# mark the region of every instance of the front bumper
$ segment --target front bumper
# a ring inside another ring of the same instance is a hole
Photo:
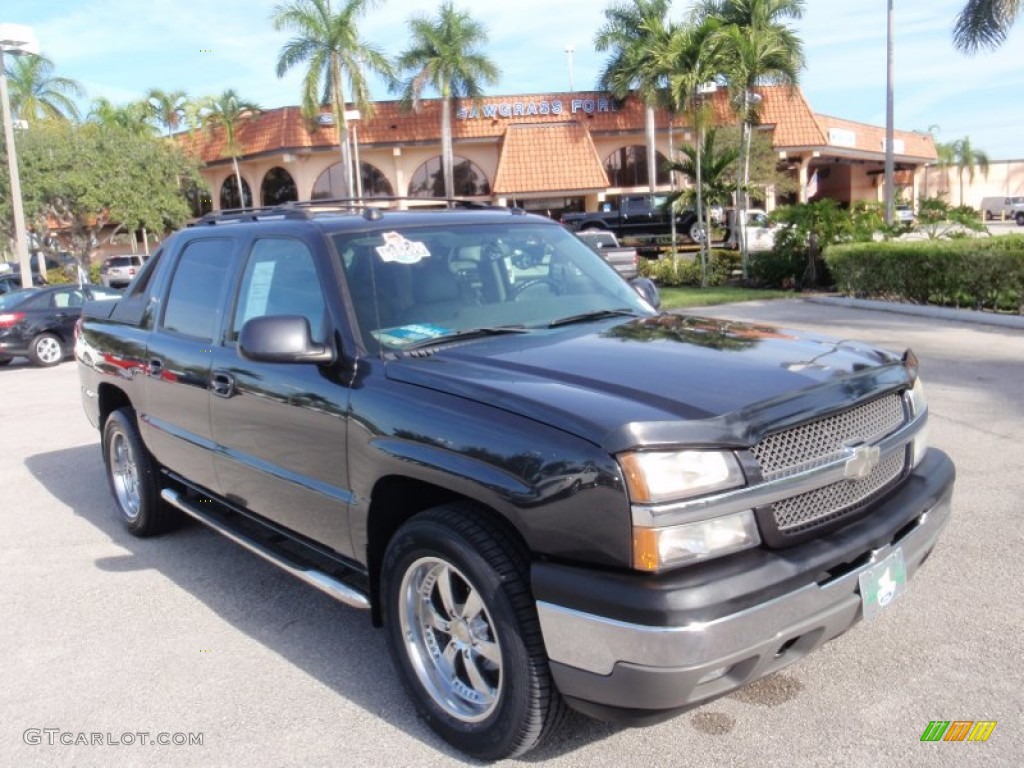
[[[850,628],[863,617],[858,576],[899,547],[903,553],[908,580],[931,552],[950,517],[955,470],[947,455],[933,449],[907,481],[865,518],[820,539],[787,549],[764,552],[747,560],[751,568],[736,567],[743,557],[727,558],[688,578],[660,583],[632,575],[623,576],[543,564],[534,565],[534,590],[540,622],[555,682],[570,705],[600,718],[635,724],[651,723],[739,688],[792,663]]]

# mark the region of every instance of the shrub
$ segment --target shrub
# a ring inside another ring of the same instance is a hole
[[[1013,311],[1024,314],[1024,236],[1012,235],[991,238],[843,244],[830,246],[824,256],[835,278],[837,288],[848,295],[924,303]]]
[[[643,276],[651,278],[664,287],[675,287],[684,286],[697,287],[701,286],[701,267],[699,256],[687,254],[676,258],[668,257],[658,260],[641,260],[639,272]],[[707,286],[720,286],[728,281],[734,272],[740,265],[739,254],[733,251],[712,249],[707,271]]]

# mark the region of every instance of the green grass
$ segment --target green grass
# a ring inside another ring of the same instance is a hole
[[[778,290],[749,289],[727,286],[705,288],[673,287],[660,288],[660,292],[663,310],[748,301],[776,299],[781,298],[792,298],[795,293]]]

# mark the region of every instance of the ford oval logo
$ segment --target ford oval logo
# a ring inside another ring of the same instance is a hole
[[[868,476],[880,462],[880,450],[878,446],[861,445],[850,449],[853,455],[846,461],[844,468],[844,476],[849,479],[862,479]]]

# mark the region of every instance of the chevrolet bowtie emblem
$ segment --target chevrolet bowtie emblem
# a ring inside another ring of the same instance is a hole
[[[847,479],[861,479],[867,477],[878,464],[880,460],[880,450],[878,446],[860,445],[849,449],[853,455],[845,462],[844,474]]]

